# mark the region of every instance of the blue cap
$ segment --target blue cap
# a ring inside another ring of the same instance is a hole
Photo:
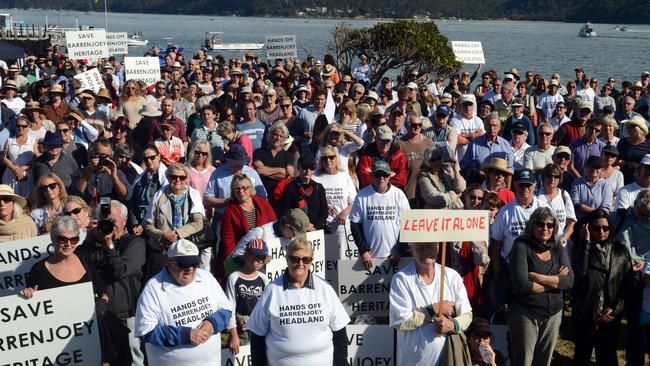
[[[256,238],[249,241],[246,247],[246,252],[247,252],[253,255],[262,256],[267,256],[268,254],[268,250],[267,245],[262,239]]]
[[[451,109],[448,105],[444,104],[441,104],[436,110],[436,116],[440,115],[445,117],[450,115],[451,111]]]

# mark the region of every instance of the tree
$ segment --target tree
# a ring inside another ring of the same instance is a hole
[[[409,70],[416,69],[420,77],[431,74],[435,77],[448,75],[459,70],[462,64],[456,60],[452,50],[448,45],[448,39],[440,33],[437,26],[432,22],[419,22],[403,20],[379,23],[371,28],[355,29],[346,24],[340,24],[333,29],[329,48],[338,60],[338,69],[351,68],[354,61],[361,52],[366,53],[373,72],[373,76],[369,86],[373,87],[378,84],[382,77],[390,70],[396,69]]]

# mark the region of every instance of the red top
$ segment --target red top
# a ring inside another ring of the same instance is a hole
[[[408,179],[407,158],[406,154],[396,145],[392,145],[388,153],[385,157],[379,157],[375,143],[362,150],[356,170],[358,176],[360,189],[372,184],[372,176],[371,172],[375,159],[381,159],[389,164],[391,172],[396,174],[390,179],[390,183],[396,187],[404,190]]]

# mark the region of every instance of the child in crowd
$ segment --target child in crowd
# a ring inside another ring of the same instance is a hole
[[[481,209],[488,210],[489,212],[489,225],[493,224],[496,215],[500,209],[503,205],[503,203],[496,193],[488,192],[483,198],[481,205]]]
[[[228,278],[226,286],[226,294],[232,305],[235,310],[232,315],[229,326],[230,331],[229,346],[230,350],[236,355],[239,351],[239,346],[248,344],[248,330],[246,324],[253,309],[264,291],[268,281],[264,275],[260,271],[268,261],[268,249],[266,244],[263,240],[256,238],[248,242],[243,258],[244,264],[239,270],[232,273]]]

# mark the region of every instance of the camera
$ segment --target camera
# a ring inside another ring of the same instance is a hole
[[[97,157],[99,157],[99,165],[102,166],[109,166],[108,160],[109,158],[109,156],[105,154],[101,154]]]
[[[114,229],[114,224],[113,220],[108,218],[111,212],[111,208],[110,204],[111,200],[109,197],[101,197],[99,202],[100,214],[100,219],[97,227],[100,232],[104,235],[108,235],[112,233]]]

